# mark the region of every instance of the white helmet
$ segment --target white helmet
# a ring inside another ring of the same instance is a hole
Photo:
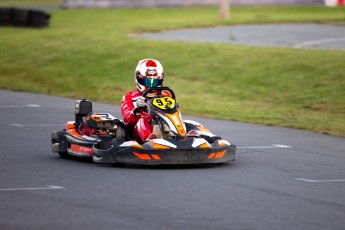
[[[140,92],[144,92],[148,87],[158,87],[162,86],[164,77],[164,71],[162,66],[158,60],[152,59],[144,59],[139,61],[135,71],[135,80],[137,88]]]

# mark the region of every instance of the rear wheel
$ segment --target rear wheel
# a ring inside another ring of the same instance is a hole
[[[65,136],[66,131],[64,130],[60,130],[62,131],[54,132],[51,134],[52,148],[53,152],[57,152],[62,159],[66,159],[70,157],[70,156],[67,152],[67,140]]]
[[[111,141],[111,145],[114,146],[114,147],[117,151],[119,149],[121,144],[125,142],[125,140],[121,138],[116,138]],[[125,163],[116,162],[111,164],[113,165],[111,166],[116,167],[124,167],[125,165]]]
[[[101,140],[98,145],[97,148],[101,149],[102,150],[107,150],[111,148],[113,144],[117,149],[118,146],[117,141],[111,136],[100,136]],[[120,163],[114,162],[116,163],[112,163],[112,166],[117,167],[121,167],[125,165]]]

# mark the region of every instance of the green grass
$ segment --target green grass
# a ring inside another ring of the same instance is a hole
[[[343,8],[310,7],[302,6],[272,7],[231,7],[231,20],[222,21],[218,17],[218,9],[214,7],[139,9],[80,9],[52,11],[51,27],[44,29],[4,27],[0,28],[0,88],[77,98],[87,98],[103,102],[119,104],[124,93],[134,87],[133,73],[138,60],[143,58],[150,57],[160,60],[165,68],[166,78],[165,85],[172,87],[175,91],[183,113],[192,115],[303,129],[345,137],[345,74],[345,51],[260,47],[254,47],[239,45],[162,41],[153,41],[136,38],[126,37],[129,33],[153,31],[183,27],[199,27],[229,24],[296,22],[328,22],[345,24],[345,14]]]

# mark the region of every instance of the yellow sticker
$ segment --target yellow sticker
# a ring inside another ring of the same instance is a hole
[[[159,98],[154,98],[152,104],[157,107],[161,109],[165,109],[172,108],[175,106],[175,100],[173,98],[169,97],[161,97]]]

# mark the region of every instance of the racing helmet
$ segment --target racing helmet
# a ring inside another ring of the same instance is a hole
[[[164,77],[164,72],[163,67],[159,61],[154,59],[144,59],[139,61],[135,71],[135,80],[137,88],[140,92],[144,92],[148,87],[158,87],[162,86]]]

